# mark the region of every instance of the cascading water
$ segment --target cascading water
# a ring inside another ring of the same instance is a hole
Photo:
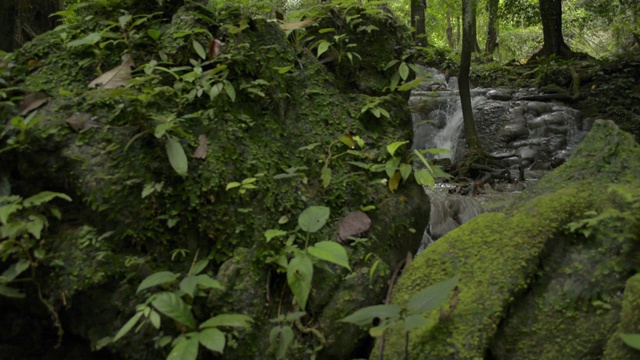
[[[584,136],[593,122],[589,119],[580,120],[578,111],[558,102],[535,101],[549,98],[541,95],[537,89],[472,89],[471,94],[475,120],[481,144],[485,152],[496,155],[507,155],[502,164],[516,172],[516,167],[523,164],[529,169],[545,172],[561,164]],[[423,69],[434,76],[412,91],[409,104],[413,110],[414,136],[413,149],[447,148],[453,153],[441,157],[450,157],[453,163],[461,159],[460,149],[467,146],[460,136],[464,127],[455,77],[450,78],[448,83],[443,75],[432,69]],[[486,203],[491,196],[485,195],[479,197],[450,195],[446,184],[440,184],[433,190],[425,189],[431,200],[431,211],[430,224],[423,241],[423,248],[434,238],[439,237],[485,210],[481,202]],[[499,202],[506,197],[498,193]],[[515,188],[506,186],[508,192]],[[529,172],[528,179],[532,177]]]

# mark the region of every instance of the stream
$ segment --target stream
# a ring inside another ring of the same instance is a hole
[[[593,124],[594,119],[583,119],[578,111],[558,101],[540,101],[547,97],[537,89],[475,88],[471,90],[474,118],[483,149],[491,155],[503,157],[502,165],[509,169],[513,178],[518,179],[518,166],[524,166],[525,182],[497,182],[494,188],[486,185],[479,196],[454,194],[455,184],[443,182],[436,184],[434,189],[424,188],[431,201],[431,210],[429,226],[425,231],[419,252],[442,236],[481,213],[488,211],[498,211],[504,208],[513,197],[521,193],[526,187],[531,186],[547,172],[565,162]],[[463,122],[456,77],[447,78],[435,69],[423,68],[431,76],[412,91],[409,101],[412,110],[414,136],[413,149],[445,148],[451,151],[451,155],[438,155],[450,158],[452,163],[463,160],[467,147],[463,134]]]

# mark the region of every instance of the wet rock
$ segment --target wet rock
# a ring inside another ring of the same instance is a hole
[[[495,89],[487,92],[487,95],[486,93],[488,99],[505,101],[513,99],[512,98],[512,96],[515,90],[509,89]]]

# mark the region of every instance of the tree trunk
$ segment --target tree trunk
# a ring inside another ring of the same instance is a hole
[[[530,60],[555,55],[562,57],[570,57],[573,53],[564,40],[562,32],[562,0],[539,0],[540,13],[542,22],[544,43],[542,49],[532,56]]]
[[[15,36],[15,24],[16,4],[16,0],[0,0],[0,51],[10,52],[16,47],[14,42]]]
[[[16,47],[22,46],[23,44],[41,34],[53,29],[57,26],[57,20],[53,17],[48,17],[62,8],[59,0],[18,0],[15,8],[13,26],[14,24],[14,43]]]
[[[471,38],[472,52],[481,52],[481,51],[478,40],[477,33],[477,1],[473,0],[472,12],[471,16]]]
[[[484,157],[484,153],[481,147],[474,119],[471,100],[469,79],[470,71],[472,47],[473,47],[473,19],[474,8],[476,4],[475,0],[463,0],[462,7],[463,23],[462,40],[461,59],[458,80],[458,84],[461,102],[461,106],[463,115],[464,135],[470,151]]]
[[[485,49],[485,52],[489,54],[493,54],[495,50],[498,45],[498,12],[499,0],[488,0],[487,4],[489,20],[488,24],[487,33],[487,37]]]
[[[455,43],[454,38],[453,27],[451,19],[451,13],[447,12],[446,16],[447,20],[446,37],[448,44],[449,45],[451,49],[455,49]]]
[[[415,39],[416,43],[420,46],[428,46],[428,40],[427,42],[425,23],[426,0],[411,0],[411,25],[415,30]]]

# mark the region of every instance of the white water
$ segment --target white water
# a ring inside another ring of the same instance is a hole
[[[451,151],[451,153],[439,155],[435,158],[446,158],[455,159],[455,154],[463,129],[463,116],[459,98],[456,97],[449,100],[446,111],[447,115],[446,126],[436,134],[433,141],[436,148],[446,149]],[[486,99],[483,97],[472,97],[472,107]]]

